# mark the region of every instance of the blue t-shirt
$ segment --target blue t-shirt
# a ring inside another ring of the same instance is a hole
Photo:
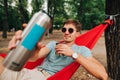
[[[44,61],[39,67],[45,70],[50,74],[52,75],[59,71],[74,61],[75,60],[71,57],[57,55],[55,50],[56,44],[58,42],[54,41],[52,41],[45,46],[50,49],[50,52],[47,56]],[[74,44],[74,45],[71,46],[71,47],[75,52],[80,54],[85,57],[87,57],[92,56],[91,52],[87,47],[83,46],[79,46]]]

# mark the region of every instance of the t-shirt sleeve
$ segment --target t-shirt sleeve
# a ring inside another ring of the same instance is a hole
[[[80,49],[80,54],[85,57],[89,57],[93,55],[92,54],[89,48],[88,48],[84,46],[83,45]]]
[[[56,41],[52,41],[50,42],[45,46],[51,50],[54,48],[55,48],[57,42]]]

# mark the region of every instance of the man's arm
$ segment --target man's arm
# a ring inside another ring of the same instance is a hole
[[[4,60],[1,56],[0,59],[0,76],[1,74],[4,70],[5,68],[2,63],[3,59]]]
[[[50,51],[49,48],[45,47],[45,45],[40,42],[38,42],[36,46],[36,48],[33,55],[30,57],[29,61],[35,61],[40,58],[47,56],[47,55],[49,52]],[[10,50],[16,47],[16,44],[17,40],[21,40],[22,39],[21,34],[22,36],[22,31],[20,29],[19,32],[18,30],[10,41],[8,47]]]
[[[79,63],[89,72],[98,78],[103,80],[107,80],[108,76],[105,69],[102,64],[97,61],[94,57],[88,57],[86,58],[79,54],[78,55],[78,56],[75,60]]]
[[[105,69],[102,64],[98,62],[95,58],[91,56],[89,57],[84,57],[80,54],[78,54],[78,57],[74,59],[79,63],[79,64],[83,66],[86,70],[98,78],[103,80],[107,80],[108,76]],[[56,49],[57,53],[62,54],[66,56],[72,57],[73,53],[75,53],[70,47],[64,44],[58,44],[56,47]]]
[[[33,61],[31,62],[35,61],[40,58],[45,58],[48,54],[50,51],[50,49],[46,47],[41,48],[40,50],[36,50],[33,55],[33,56],[30,57],[29,61]]]

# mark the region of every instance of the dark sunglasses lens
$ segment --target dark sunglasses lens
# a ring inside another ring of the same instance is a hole
[[[66,32],[66,28],[62,28],[62,31],[63,33]]]
[[[71,28],[69,28],[69,33],[73,33],[73,29]]]

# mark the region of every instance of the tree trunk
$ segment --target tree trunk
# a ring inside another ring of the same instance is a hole
[[[118,5],[120,5],[120,1],[118,0],[106,0],[106,14],[109,15],[113,15],[114,21],[114,22],[113,26],[110,26],[106,29],[105,34],[106,52],[107,50],[107,64],[109,77],[110,77],[114,80],[120,80],[120,14],[119,16],[120,12],[120,9]]]
[[[56,0],[51,0],[53,1],[49,0],[48,1],[48,14],[51,15],[52,19],[52,25],[54,21],[54,17],[56,5],[55,2],[56,4]],[[49,30],[49,33],[52,34],[53,32],[53,24],[52,26]],[[51,7],[51,5],[52,5],[52,6]]]
[[[106,14],[111,15],[119,14],[119,7],[120,3],[119,5],[120,1],[118,0],[106,0]]]
[[[8,25],[8,7],[7,0],[4,0],[4,16],[3,27],[3,31],[2,36],[3,38],[7,38]]]
[[[21,15],[21,19],[22,23],[28,23],[29,19],[29,17],[27,11],[24,7],[26,5],[22,4],[24,3],[23,0],[19,0],[19,10]]]

